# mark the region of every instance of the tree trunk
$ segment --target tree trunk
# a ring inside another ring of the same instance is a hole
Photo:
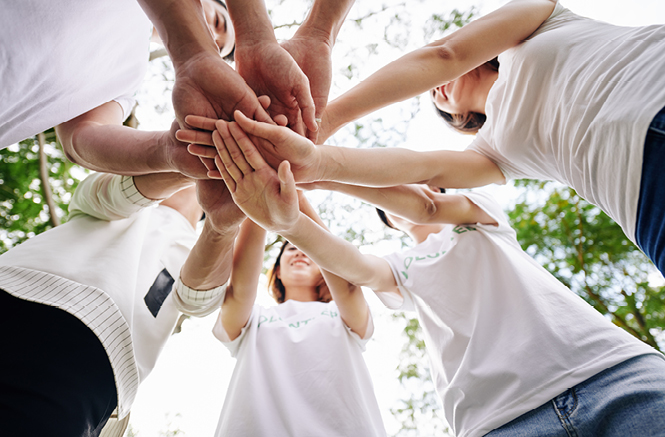
[[[53,227],[59,226],[60,221],[57,215],[57,209],[54,202],[48,176],[48,164],[46,155],[44,150],[45,144],[45,137],[44,133],[38,133],[39,151],[40,173],[40,178],[42,190],[42,193],[49,211],[50,221]]]

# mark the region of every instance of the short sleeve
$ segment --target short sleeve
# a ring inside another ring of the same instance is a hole
[[[257,312],[259,311],[259,307],[255,305],[252,310],[252,312],[246,325],[241,329],[241,333],[234,340],[230,340],[228,335],[222,324],[222,313],[220,312],[212,331],[214,336],[227,347],[232,357],[236,357],[238,353],[244,338],[246,337],[249,330],[252,325],[253,321],[257,316]]]
[[[122,96],[113,100],[120,105],[123,112],[123,121],[126,121],[129,116],[130,116],[133,109],[136,103],[136,99],[132,96]]]
[[[390,266],[392,272],[396,282],[398,285],[398,290],[387,292],[375,292],[375,294],[384,305],[391,310],[410,311],[415,311],[415,303],[411,294],[402,284],[401,278],[395,265],[401,264],[403,261],[399,253],[394,253],[384,257]]]
[[[466,150],[471,150],[487,158],[497,165],[504,177],[506,182],[516,178],[514,174],[502,164],[501,160],[498,153],[485,139],[483,135],[483,129],[490,127],[488,126],[484,126],[476,135],[474,139],[469,145]]]

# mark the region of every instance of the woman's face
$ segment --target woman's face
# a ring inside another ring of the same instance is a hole
[[[473,111],[472,107],[475,101],[475,92],[477,83],[477,75],[474,70],[454,80],[437,87],[431,91],[434,104],[439,109],[450,114],[464,114]]]
[[[282,282],[286,289],[291,285],[296,286],[316,286],[320,284],[322,280],[321,272],[318,266],[301,251],[290,243],[288,243],[281,257],[279,271],[277,276]]]
[[[209,29],[214,39],[220,50],[220,55],[224,57],[231,53],[235,45],[235,32],[230,17],[226,8],[216,0],[202,0],[202,5],[206,21]]]

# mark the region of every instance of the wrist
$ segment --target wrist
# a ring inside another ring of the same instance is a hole
[[[305,229],[306,222],[310,219],[300,210],[297,219],[288,226],[283,229],[279,230],[274,230],[272,231],[282,236],[289,241],[297,240],[297,237],[302,229]]]
[[[218,49],[208,30],[200,0],[174,0],[164,1],[160,9],[151,8],[148,14],[153,22],[177,72],[181,65],[199,54],[209,52],[218,55]]]
[[[335,42],[335,35],[332,29],[320,26],[319,24],[314,24],[308,19],[301,25],[293,36],[292,40],[316,41],[324,43],[332,50]]]
[[[206,216],[202,232],[201,238],[204,238],[212,244],[220,244],[218,245],[228,244],[234,241],[239,229],[239,223],[225,224],[215,224],[213,218],[206,213]]]

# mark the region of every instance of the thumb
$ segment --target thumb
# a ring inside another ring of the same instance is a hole
[[[290,163],[287,161],[282,161],[278,168],[278,177],[280,181],[280,192],[283,198],[289,202],[294,201],[297,197],[297,191],[295,183],[294,176],[290,168]]]

